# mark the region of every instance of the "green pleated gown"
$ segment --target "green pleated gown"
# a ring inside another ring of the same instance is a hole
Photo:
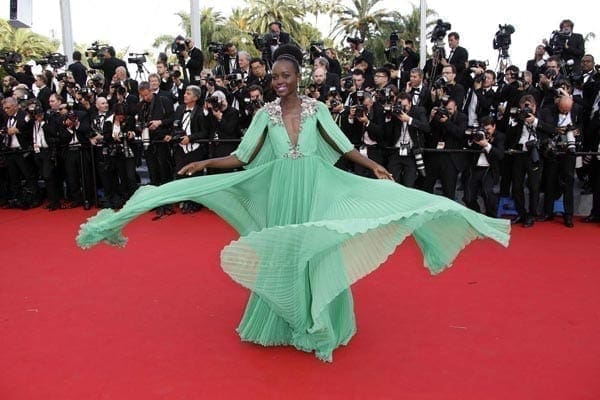
[[[239,232],[240,238],[222,249],[221,262],[223,270],[252,293],[238,329],[241,339],[265,345],[292,345],[301,350],[313,352],[322,360],[331,361],[333,349],[350,340],[356,330],[350,285],[377,268],[407,236],[412,234],[422,251],[425,265],[434,275],[449,266],[460,250],[473,239],[488,237],[506,246],[509,240],[510,221],[489,218],[442,197],[404,187],[392,181],[364,178],[340,170],[333,166],[340,155],[354,148],[333,121],[327,109],[322,103],[303,97],[300,132],[297,145],[292,145],[283,123],[279,101],[270,103],[257,113],[234,155],[247,164],[244,171],[178,180],[159,187],[146,186],[139,189],[120,211],[103,210],[83,224],[77,238],[78,245],[85,248],[102,241],[115,245],[125,245],[122,229],[133,218],[160,205],[192,200],[211,208]]]

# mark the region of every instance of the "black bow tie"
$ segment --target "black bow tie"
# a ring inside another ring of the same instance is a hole
[[[192,110],[188,109],[187,108],[184,112],[184,114],[189,113],[191,113]]]

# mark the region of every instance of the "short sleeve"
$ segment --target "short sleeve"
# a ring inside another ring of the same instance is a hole
[[[233,152],[231,154],[236,156],[241,162],[248,163],[255,152],[257,147],[260,143],[264,132],[267,127],[268,121],[268,116],[265,110],[261,109],[254,116],[251,123],[241,141],[237,149]]]
[[[323,130],[322,135],[326,135],[335,145],[338,148],[332,148],[326,139],[320,136],[318,151],[319,155],[324,159],[333,164],[344,154],[354,150],[354,146],[334,121],[327,107],[322,103],[318,101],[316,117],[317,115],[317,122]]]

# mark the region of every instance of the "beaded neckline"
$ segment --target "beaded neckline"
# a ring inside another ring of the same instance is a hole
[[[315,114],[317,110],[317,100],[306,96],[299,96],[301,100],[301,104],[300,125],[302,125],[305,119]],[[282,111],[280,102],[279,98],[275,100],[266,104],[265,109],[270,120],[274,125],[283,125]]]

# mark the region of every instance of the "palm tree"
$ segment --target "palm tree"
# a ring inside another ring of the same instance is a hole
[[[334,28],[334,37],[336,38],[343,34],[357,36],[364,40],[368,39],[381,29],[382,22],[389,13],[383,9],[376,9],[378,5],[382,0],[352,0],[352,7],[344,6],[339,7],[335,12],[338,17],[338,22]]]
[[[56,52],[58,46],[58,42],[50,40],[49,38],[33,32],[29,29],[11,27],[6,20],[0,20],[0,47],[3,51],[14,52],[21,54],[24,60],[40,58],[50,53]]]
[[[249,26],[254,32],[263,33],[267,32],[271,22],[278,21],[282,24],[284,30],[295,38],[300,28],[300,22],[305,15],[303,6],[296,0],[249,0],[248,7],[244,10],[248,16]]]

